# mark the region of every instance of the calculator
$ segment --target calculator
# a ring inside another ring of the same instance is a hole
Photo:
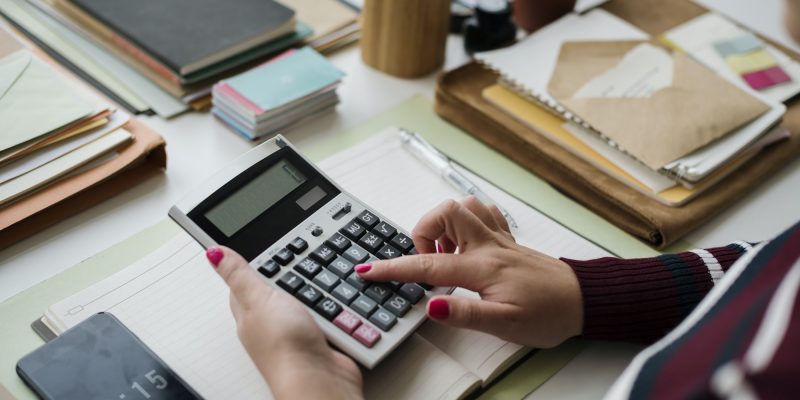
[[[416,250],[408,233],[340,187],[301,154],[280,134],[244,154],[193,191],[169,210],[169,216],[206,248],[217,245],[227,246],[241,254],[269,285],[288,292],[305,305],[330,342],[368,369],[373,368],[417,328],[426,319],[425,305],[430,297],[451,292],[450,287],[433,287],[423,283],[369,282],[361,279],[354,271],[354,266],[361,263],[416,254]]]

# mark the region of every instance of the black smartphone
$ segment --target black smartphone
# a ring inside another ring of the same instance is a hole
[[[20,359],[16,366],[17,373],[38,396],[47,399],[119,399],[123,400],[196,399],[201,398],[151,350],[115,317],[108,313],[98,313]]]

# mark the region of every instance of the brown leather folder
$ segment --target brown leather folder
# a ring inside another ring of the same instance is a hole
[[[647,197],[594,167],[492,105],[482,97],[482,89],[497,82],[498,75],[473,63],[441,75],[437,86],[435,110],[438,114],[546,180],[556,188],[627,232],[656,248],[664,248],[699,226],[751,191],[783,166],[800,155],[800,102],[791,103],[782,125],[792,133],[789,139],[766,148],[734,173],[723,179],[712,188],[683,207],[669,207]]]

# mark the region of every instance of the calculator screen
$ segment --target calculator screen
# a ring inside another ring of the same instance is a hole
[[[304,221],[340,193],[339,189],[313,166],[290,147],[284,147],[251,165],[230,179],[186,214],[204,232],[218,244],[230,247],[240,253],[246,260],[251,261],[284,235]]]
[[[247,184],[234,192],[228,197],[220,202],[205,213],[206,218],[228,237],[232,236],[259,215],[271,207],[306,181],[306,176],[287,160],[282,159]]]

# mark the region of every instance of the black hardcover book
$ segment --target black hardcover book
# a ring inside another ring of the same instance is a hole
[[[116,40],[118,45],[139,59],[143,57],[128,47],[133,45],[178,75],[185,75],[279,37],[293,32],[295,28],[294,11],[272,0],[70,0],[78,7],[119,36],[126,43]]]

